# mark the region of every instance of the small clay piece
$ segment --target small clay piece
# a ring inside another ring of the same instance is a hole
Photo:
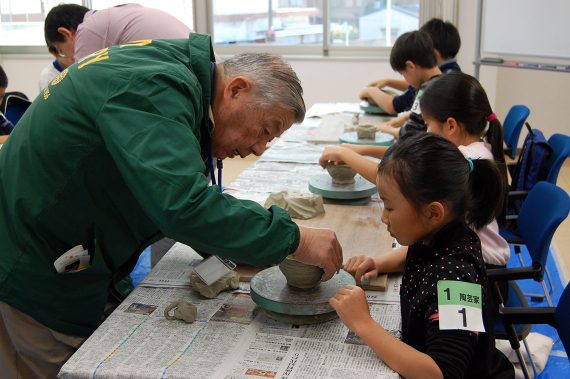
[[[368,125],[360,125],[356,128],[357,134],[357,138],[360,139],[369,139],[374,140],[376,136],[376,127],[373,125],[366,124]]]
[[[198,292],[203,296],[207,298],[214,298],[221,292],[225,290],[234,289],[239,289],[239,274],[234,271],[230,272],[215,282],[208,286],[193,270],[190,276],[192,288]]]
[[[288,257],[279,264],[279,268],[285,277],[289,286],[301,289],[310,289],[315,287],[320,283],[324,270],[320,267],[303,263],[298,261],[290,257]]]
[[[273,205],[276,205],[286,210],[292,218],[307,220],[325,212],[322,196],[311,194],[290,194],[286,191],[280,191],[282,192],[273,193],[268,197],[264,205],[264,207],[268,208]]]
[[[353,184],[355,181],[354,176],[355,178],[356,172],[351,167],[345,164],[334,164],[334,162],[329,162],[326,167],[329,174],[332,178],[333,184],[344,185],[349,184]]]
[[[351,121],[353,126],[356,127],[358,127],[360,121],[359,114],[360,113],[355,113],[357,114],[354,114]]]
[[[164,317],[168,320],[174,320],[179,319],[184,321],[188,323],[192,323],[196,320],[197,316],[197,308],[194,304],[181,300],[179,300],[170,304],[164,311]],[[174,311],[172,316],[170,313],[172,309]]]

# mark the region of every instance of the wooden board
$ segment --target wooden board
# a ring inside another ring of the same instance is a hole
[[[267,267],[256,267],[248,265],[243,264],[239,264],[235,269],[235,270],[239,275],[240,279],[240,282],[250,282],[252,277]]]
[[[380,217],[381,208],[378,203],[369,203],[369,205],[361,206],[353,206],[330,204],[324,204],[325,212],[324,214],[309,220],[294,220],[298,225],[321,228],[330,228],[335,232],[343,249],[344,263],[351,257],[359,255],[367,255],[375,257],[379,256],[391,251],[392,238],[387,231],[385,225],[381,222]]]
[[[339,144],[339,138],[344,132],[355,130],[352,126],[352,118],[354,114],[350,113],[338,113],[323,116],[318,127],[308,133],[307,141],[314,143]],[[391,117],[372,115],[368,115],[360,114],[360,124],[366,124],[379,125],[380,123],[388,121]]]
[[[383,291],[385,291],[387,286],[387,282],[388,276],[387,274],[381,274],[364,285],[362,283],[361,287],[366,290]]]

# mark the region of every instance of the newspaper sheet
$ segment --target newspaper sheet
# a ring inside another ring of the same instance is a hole
[[[316,145],[304,142],[291,142],[280,140],[275,143],[261,156],[260,161],[286,162],[301,163],[310,163],[317,164],[324,148],[323,146]]]
[[[286,378],[398,378],[397,374],[390,369],[366,346],[337,319],[322,324],[299,326],[277,322],[270,319],[253,302],[248,293],[224,293],[216,299],[204,300],[190,290],[183,288],[144,288],[138,287],[83,345],[62,368],[59,377],[64,378],[243,378],[253,379],[257,377]],[[372,317],[395,336],[399,338],[400,322],[400,310],[398,304],[371,304]],[[170,302],[182,299],[198,305],[198,320],[191,325],[180,321],[168,321],[163,316],[163,310]]]
[[[309,190],[308,185],[310,177],[324,173],[323,168],[317,164],[281,163],[283,162],[257,162],[254,166],[249,168],[242,172],[238,178],[226,186],[226,189],[236,190],[241,192],[256,193],[264,193],[266,198],[270,193],[284,191],[291,193],[308,194]]]
[[[190,287],[190,275],[195,265],[201,262],[203,258],[189,246],[177,242],[172,247],[145,278],[140,284],[140,286],[151,287]]]
[[[369,303],[400,303],[400,291],[402,280],[402,274],[397,275],[389,274],[388,279],[387,285],[385,291],[366,291],[366,296]]]

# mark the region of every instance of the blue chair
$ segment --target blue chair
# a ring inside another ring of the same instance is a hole
[[[512,160],[516,157],[518,142],[522,128],[530,113],[529,108],[523,105],[513,105],[507,114],[502,126],[503,126],[504,140],[506,147],[505,152]]]
[[[552,326],[556,329],[564,347],[566,352],[570,352],[570,285],[567,285],[562,294],[557,307],[531,307],[523,306],[501,306],[499,309],[499,316],[506,329],[511,329],[511,335],[508,339],[512,346],[518,344],[518,337],[512,337],[512,328],[516,325],[543,324],[548,324]],[[528,373],[526,369],[526,365],[521,362],[521,366],[526,377],[528,377]],[[522,357],[519,352],[517,355],[520,361]]]
[[[553,152],[546,163],[546,175],[545,180],[553,184],[557,184],[557,179],[561,168],[565,161],[570,155],[570,136],[559,134],[553,134],[548,140],[548,144]],[[520,238],[515,238],[513,242],[513,234],[517,235],[516,229],[513,231],[504,227],[500,229],[500,233],[509,243],[515,243]],[[517,199],[523,199],[528,193],[528,191],[516,191],[509,194],[508,204],[516,204]],[[519,245],[516,245],[514,250],[517,255],[522,266],[524,266],[524,262]],[[549,271],[546,268],[546,275],[552,292],[554,286]],[[533,295],[533,299],[542,300],[543,296],[541,295]],[[508,208],[513,210],[513,207]],[[518,200],[522,203],[524,201]]]
[[[570,136],[565,135],[561,134],[554,134],[547,140],[552,149],[553,153],[548,163],[548,175],[546,179],[549,182],[556,185],[559,172],[566,159],[570,156]]]
[[[502,280],[533,279],[541,283],[548,303],[552,307],[552,302],[544,278],[546,263],[552,238],[557,228],[567,217],[570,211],[570,198],[565,191],[553,184],[544,181],[538,183],[531,189],[522,205],[519,215],[507,216],[507,218],[516,219],[517,231],[502,229],[501,234],[509,243],[517,245],[526,245],[532,261],[532,266],[525,266],[520,253],[519,258],[523,267],[492,270],[488,270],[488,274],[501,272]]]
[[[31,103],[26,96],[20,93],[7,93],[4,98],[2,111],[4,115],[13,125],[17,125],[20,119],[31,104]]]

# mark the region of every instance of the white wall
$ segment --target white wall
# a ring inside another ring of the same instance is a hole
[[[528,121],[530,125],[543,131],[547,138],[554,133],[570,134],[570,73],[510,68],[500,68],[488,66],[482,66],[480,72],[480,80],[494,105],[495,112],[502,121],[512,105],[521,104],[528,106],[531,111]],[[473,75],[473,66],[475,39],[476,1],[458,1],[459,10],[458,27],[462,41],[462,47],[458,59],[460,65],[465,72]],[[568,43],[562,36],[559,43]],[[526,133],[522,132],[519,147],[522,142],[522,139]]]
[[[531,125],[544,131],[547,137],[554,133],[570,133],[570,73],[560,73],[544,71],[488,67],[483,66],[481,70],[480,80],[486,90],[497,115],[501,121],[511,106],[517,104],[525,104],[532,110],[529,119]],[[372,80],[385,77],[399,77],[390,67],[388,61],[379,59],[313,58],[288,56],[287,59],[297,72],[303,84],[306,102],[309,107],[316,102],[357,101],[360,90]],[[19,90],[34,98],[39,92],[37,81],[40,71],[51,61],[47,50],[45,55],[24,56],[20,55],[0,55],[0,63],[6,71],[10,80],[9,90]],[[459,4],[457,25],[462,39],[462,46],[458,59],[463,71],[473,75],[472,62],[474,58],[476,1],[460,1]],[[560,43],[566,43],[563,38]]]
[[[297,73],[303,85],[305,102],[308,107],[317,102],[354,102],[359,101],[358,96],[361,90],[373,80],[387,77],[402,78],[391,69],[389,62],[377,60],[369,60],[356,62],[338,58],[304,59],[285,57]]]
[[[35,98],[39,93],[39,85],[38,83],[39,75],[43,68],[52,62],[53,58],[46,50],[45,55],[14,55],[12,54],[0,55],[0,64],[7,74],[9,82],[8,87],[8,91],[19,91],[24,93],[31,99]]]

